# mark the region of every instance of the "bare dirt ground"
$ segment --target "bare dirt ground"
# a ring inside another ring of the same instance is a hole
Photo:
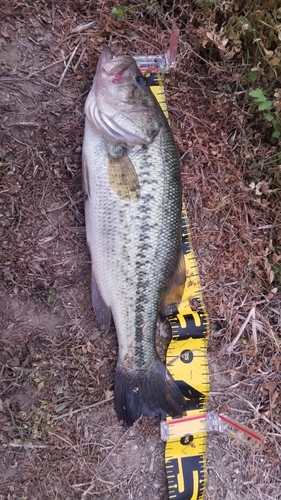
[[[280,190],[280,169],[273,161],[277,147],[262,141],[260,125],[251,121],[243,100],[245,91],[238,83],[235,68],[205,60],[197,37],[198,23],[192,22],[192,14],[187,6],[178,11],[167,8],[155,13],[137,8],[119,23],[110,14],[114,1],[4,1],[0,4],[0,94],[1,116],[0,156],[1,252],[0,449],[0,500],[138,499],[163,500],[168,498],[164,465],[164,445],[160,440],[158,423],[145,418],[126,431],[118,424],[112,400],[117,344],[114,328],[108,334],[99,330],[91,305],[90,290],[90,261],[85,239],[81,174],[81,149],[84,119],[83,108],[102,46],[109,43],[115,53],[163,53],[167,48],[174,15],[182,30],[177,69],[166,76],[165,83],[172,128],[177,141],[181,158],[185,200],[190,218],[194,245],[198,260],[204,296],[213,327],[209,342],[209,360],[211,376],[210,409],[222,411],[266,436],[263,446],[254,449],[225,434],[210,434],[208,441],[208,483],[206,500],[276,500],[281,498],[280,345],[280,281],[272,269],[278,258],[275,248],[281,245]]]

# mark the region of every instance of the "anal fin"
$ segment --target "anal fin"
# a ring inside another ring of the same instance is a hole
[[[95,279],[93,275],[92,276],[92,283],[91,287],[92,297],[92,302],[95,313],[99,323],[101,327],[107,331],[109,329],[111,321],[111,311],[110,309],[105,302],[100,292]]]
[[[86,199],[90,197],[90,190],[89,175],[89,171],[86,159],[87,158],[83,157],[82,162],[82,185],[83,189]]]

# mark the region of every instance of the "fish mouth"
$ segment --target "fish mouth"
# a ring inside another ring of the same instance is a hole
[[[124,56],[126,55],[114,57],[109,47],[105,46],[102,51],[98,63],[96,72],[97,76],[103,72],[109,77],[113,77],[112,79],[114,83],[118,83],[120,81],[123,74],[131,65],[133,61],[133,58],[129,56]]]
[[[111,61],[113,60],[113,55],[109,47],[105,46],[104,46],[98,60],[98,62],[96,70],[96,75],[101,75],[104,70],[107,74],[108,74],[106,69],[103,67]]]
[[[97,73],[102,70],[103,70],[104,65],[113,60],[113,54],[111,50],[108,46],[104,46],[101,53],[99,58],[97,67],[96,72]]]

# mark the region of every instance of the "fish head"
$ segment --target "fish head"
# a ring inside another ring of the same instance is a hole
[[[152,142],[166,123],[164,115],[156,99],[150,89],[147,80],[140,71],[135,60],[131,57],[126,55],[114,57],[110,49],[105,47],[100,56],[92,88],[86,101],[85,112],[87,118],[98,133],[111,142],[129,145],[147,145]]]

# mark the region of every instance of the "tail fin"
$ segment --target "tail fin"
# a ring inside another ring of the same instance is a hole
[[[135,371],[124,370],[117,364],[115,379],[115,403],[118,420],[130,426],[141,416],[158,417],[164,420],[167,414],[174,416],[181,415],[187,410],[188,405],[176,383],[164,365],[160,360],[155,359],[146,369],[142,369]]]

